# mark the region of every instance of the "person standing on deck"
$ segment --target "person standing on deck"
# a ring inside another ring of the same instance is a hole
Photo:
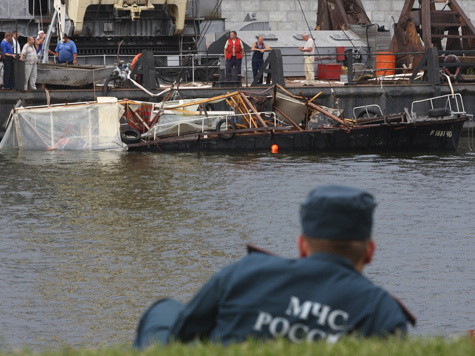
[[[35,41],[35,46],[38,56],[38,60],[41,61],[44,57],[46,49],[46,47],[42,54],[41,52],[43,48],[46,35],[44,31],[40,30],[38,33],[38,35]],[[55,56],[55,52],[48,48],[47,50],[49,54]]]
[[[257,249],[233,264],[220,271],[211,278],[187,305],[172,299],[160,299],[146,311],[139,322],[134,346],[142,349],[156,342],[166,344],[172,340],[186,342],[198,339],[226,344],[245,341],[250,338],[261,339],[286,338],[292,342],[311,342],[321,340],[336,341],[344,335],[351,334],[367,337],[402,335],[407,332],[407,322],[415,323],[415,319],[402,304],[362,274],[365,265],[371,262],[375,249],[375,244],[371,237],[373,214],[376,204],[372,195],[361,189],[343,186],[332,185],[319,187],[311,191],[300,207],[301,233],[297,240],[300,258],[294,259],[282,258]]]
[[[226,43],[224,50],[224,54],[226,62],[226,81],[231,81],[231,72],[233,67],[237,68],[237,74],[240,79],[241,74],[242,59],[244,55],[244,47],[242,42],[237,36],[236,31],[230,31],[230,37]]]
[[[14,53],[10,42],[12,38],[12,34],[10,32],[6,32],[4,38],[1,43],[1,47],[3,52],[4,60],[4,79],[3,84],[5,89],[14,89],[14,61],[17,57]]]
[[[36,86],[37,72],[37,61],[38,61],[36,49],[34,45],[35,41],[34,37],[28,37],[27,43],[24,46],[21,53],[20,60],[25,62],[25,79],[24,90],[28,90],[28,85],[33,89],[37,90]]]
[[[55,55],[59,64],[65,63],[68,64],[77,64],[77,49],[75,44],[72,40],[71,41],[65,33],[63,36],[63,42],[59,42],[55,50]]]
[[[11,40],[13,52],[17,57],[18,59],[21,53],[21,47],[18,40],[19,35],[18,31],[13,31],[12,34],[12,40]]]
[[[3,89],[3,84],[4,66],[4,57],[3,52],[0,45],[0,89]]]
[[[303,34],[302,38],[306,41],[305,46],[299,48],[300,51],[306,53],[304,60],[304,65],[306,80],[304,86],[313,86],[315,77],[314,71],[315,51],[315,44],[312,38],[307,34]]]
[[[42,30],[41,29],[38,33],[37,37],[35,40],[35,46],[37,53],[38,54],[39,54],[43,46],[45,37],[46,36],[44,31]]]
[[[262,67],[264,62],[264,51],[271,51],[271,48],[266,44],[264,42],[263,36],[259,36],[256,42],[252,46],[251,51],[253,52],[252,61],[253,78],[255,79],[259,71]],[[263,83],[263,76],[261,75],[257,81],[258,85]]]

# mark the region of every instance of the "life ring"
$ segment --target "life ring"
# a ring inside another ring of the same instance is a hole
[[[138,53],[133,59],[131,63],[131,70],[134,71],[134,69],[138,61],[142,54],[143,53]],[[139,83],[140,84],[142,84],[142,74],[135,74],[135,81]]]
[[[216,127],[216,131],[218,132],[222,132],[220,127],[224,125],[224,131],[228,130],[230,127],[232,130],[236,130],[236,125],[233,121],[224,119],[221,119],[217,122]],[[234,132],[226,134],[224,133],[218,133],[219,137],[225,140],[229,140],[235,136],[235,132]]]
[[[137,62],[140,57],[141,57],[142,53],[140,53],[136,55],[133,59],[131,63],[131,67],[132,71],[134,69]]]

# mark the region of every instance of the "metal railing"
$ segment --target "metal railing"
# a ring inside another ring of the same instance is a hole
[[[251,113],[247,114],[230,114],[225,116],[226,123],[227,125],[228,121],[233,120],[234,124],[243,124],[236,122],[242,118],[245,118],[249,123],[249,127],[247,128],[251,129],[255,127],[251,126],[253,125],[253,121],[258,120],[257,116],[255,113]],[[275,112],[259,112],[258,115],[262,117],[263,116],[267,118],[268,115],[272,119],[273,119],[274,126],[272,127],[277,127],[277,118]]]
[[[411,114],[413,118],[417,115],[415,107],[418,106],[430,106],[430,109],[445,108],[449,109],[451,114],[466,114],[462,97],[460,93],[450,94],[429,98],[412,102],[411,109]],[[436,103],[438,101],[444,105],[437,105]]]
[[[217,123],[224,118],[227,127],[229,122],[238,123],[237,121],[244,117],[249,123],[249,129],[254,129],[251,117],[255,117],[257,121],[257,115],[252,113],[249,114],[229,114],[225,115],[221,114],[217,115],[212,115],[197,117],[192,117],[184,119],[181,117],[176,121],[155,124],[151,129],[153,132],[153,138],[155,141],[158,136],[166,135],[170,134],[170,130],[176,127],[177,131],[175,136],[181,136],[182,132],[182,128],[181,125],[186,124],[189,128],[189,124],[196,125],[194,133],[198,132],[203,133],[210,131],[215,131]],[[274,112],[259,112],[258,114],[265,117],[269,116],[273,118],[274,126],[272,127],[277,127],[277,118]],[[146,133],[141,136],[144,137],[149,137],[150,133]]]
[[[371,116],[369,115],[373,114],[373,110],[370,109],[372,108],[376,108],[380,116],[384,116],[382,110],[380,106],[376,104],[372,104],[368,105],[355,107],[353,109],[353,117],[356,121],[357,117],[358,119],[356,112],[363,112],[366,113],[367,116]],[[358,116],[362,117],[361,116],[361,113]]]
[[[475,56],[475,50],[465,51],[437,51],[437,49],[430,49],[426,52],[407,52],[394,54],[377,52],[373,53],[324,53],[320,55],[315,55],[315,71],[317,79],[327,80],[317,73],[321,70],[328,70],[324,65],[333,64],[339,64],[347,69],[347,75],[339,73],[340,79],[350,85],[356,84],[356,79],[367,74],[380,81],[389,80],[409,79],[413,81],[417,79],[425,83],[440,84],[439,72],[444,66],[448,67],[459,66],[463,69],[473,67],[475,75],[475,62],[463,60],[459,63],[453,64],[449,63],[443,64],[440,57],[447,54],[456,54],[461,60],[465,56]],[[156,70],[165,77],[181,74],[183,82],[193,82],[197,81],[210,82],[223,79],[225,62],[223,54],[193,53],[195,54],[154,55],[157,61],[165,64],[155,66]],[[299,54],[282,54],[283,70],[284,76],[288,78],[305,78],[303,59],[307,55],[298,53]],[[375,61],[378,56],[389,56],[396,55],[396,59],[407,56],[413,59],[421,60],[422,64],[411,68],[398,68],[394,65],[389,64],[383,68],[377,68]],[[116,63],[117,56],[108,54],[97,55],[78,56],[78,62],[82,64],[89,64],[100,65]],[[242,70],[241,77],[245,86],[249,86],[253,82],[251,54],[247,52],[242,61]],[[128,63],[135,57],[130,55],[122,55],[119,60]],[[424,78],[417,77],[415,72],[424,72]],[[429,54],[438,57],[434,60],[431,59]],[[384,75],[389,72],[395,74]]]

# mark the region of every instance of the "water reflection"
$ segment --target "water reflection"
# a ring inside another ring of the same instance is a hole
[[[475,316],[469,307],[474,286],[472,236],[475,225],[470,217],[475,181],[473,174],[475,156],[470,153],[434,155],[420,154],[404,155],[346,154],[307,155],[297,154],[272,156],[266,153],[234,155],[200,154],[147,154],[116,152],[25,152],[0,153],[0,198],[2,212],[0,299],[3,317],[0,322],[0,334],[12,345],[52,346],[64,343],[85,346],[131,341],[137,321],[144,308],[160,296],[171,296],[187,301],[205,280],[217,270],[243,255],[245,243],[251,242],[286,256],[296,256],[295,238],[299,231],[297,212],[299,203],[311,188],[319,184],[339,183],[356,185],[373,191],[378,200],[375,231],[378,247],[374,263],[366,270],[370,277],[404,300],[420,319],[419,334],[466,332]]]

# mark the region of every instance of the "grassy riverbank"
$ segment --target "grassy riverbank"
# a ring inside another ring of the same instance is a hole
[[[278,355],[285,356],[289,355],[308,356],[354,356],[358,355],[373,356],[406,356],[410,355],[425,356],[466,356],[475,354],[475,343],[467,337],[454,339],[432,338],[412,338],[405,340],[390,339],[386,340],[357,340],[349,338],[332,345],[324,343],[302,344],[291,344],[282,340],[271,342],[249,342],[223,347],[218,345],[197,343],[192,345],[176,343],[165,347],[158,346],[149,348],[142,353],[127,346],[113,346],[96,349],[84,349],[64,348],[57,350],[37,352],[28,349],[9,351],[11,352],[0,351],[0,355],[16,355],[27,356],[31,355],[54,356],[137,356],[141,355],[148,356],[234,356],[242,355],[271,356]]]

